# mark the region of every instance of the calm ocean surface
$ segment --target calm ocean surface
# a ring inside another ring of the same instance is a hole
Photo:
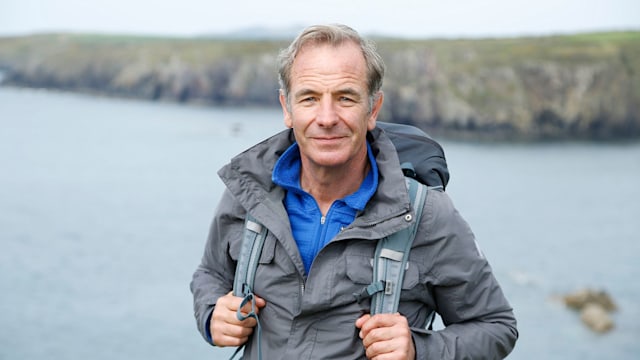
[[[282,128],[279,109],[218,109],[150,103],[18,89],[0,88],[0,355],[0,360],[57,359],[227,359],[231,352],[206,345],[195,328],[188,285],[200,258],[209,224],[223,187],[215,173],[231,156]],[[443,142],[453,178],[447,191],[474,230],[481,245],[516,312],[521,338],[509,359],[638,359],[640,344],[640,144],[572,144],[498,145]],[[587,286],[607,290],[621,308],[613,316],[617,327],[606,335],[596,335],[585,328],[575,313],[565,308],[555,297]]]

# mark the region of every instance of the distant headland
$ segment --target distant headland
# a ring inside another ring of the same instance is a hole
[[[410,40],[379,37],[375,39],[387,66],[384,85],[385,99],[381,120],[414,124],[434,135],[456,139],[524,141],[569,140],[623,140],[640,138],[640,31],[631,31],[520,38],[484,39],[440,39]],[[277,106],[276,53],[289,42],[282,39],[232,37],[169,38],[80,34],[41,34],[21,37],[0,37],[0,83],[5,86],[37,87],[133,98],[216,105],[249,106],[260,105]]]

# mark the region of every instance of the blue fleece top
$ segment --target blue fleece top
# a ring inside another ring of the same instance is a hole
[[[334,201],[326,215],[323,216],[314,198],[301,188],[300,182],[301,160],[298,144],[294,142],[276,162],[272,175],[273,182],[286,190],[284,205],[287,211],[293,234],[305,267],[306,274],[308,274],[314,259],[322,248],[344,228],[353,222],[358,212],[364,210],[365,206],[377,189],[378,181],[378,168],[369,144],[367,142],[367,149],[370,166],[370,170],[357,191],[341,199]]]

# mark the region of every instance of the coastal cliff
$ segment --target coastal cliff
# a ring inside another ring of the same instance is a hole
[[[607,140],[640,138],[640,32],[615,32],[531,38],[456,40],[408,40],[379,38],[375,41],[388,67],[384,85],[385,101],[380,120],[414,124],[435,135],[461,139],[494,140]],[[50,34],[0,38],[0,68],[2,85],[44,88],[146,99],[218,105],[277,105],[276,56],[289,41],[194,38],[159,38],[74,34]]]

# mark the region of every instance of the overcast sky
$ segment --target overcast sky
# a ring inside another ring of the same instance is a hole
[[[538,35],[608,30],[640,29],[640,0],[447,0],[390,0],[386,1],[366,0],[326,0],[322,1],[248,0],[155,0],[0,0],[0,35],[16,35],[60,31],[187,36],[216,33],[225,33],[253,26],[279,27],[304,26],[317,23],[346,23],[361,32],[412,37],[472,37]]]

